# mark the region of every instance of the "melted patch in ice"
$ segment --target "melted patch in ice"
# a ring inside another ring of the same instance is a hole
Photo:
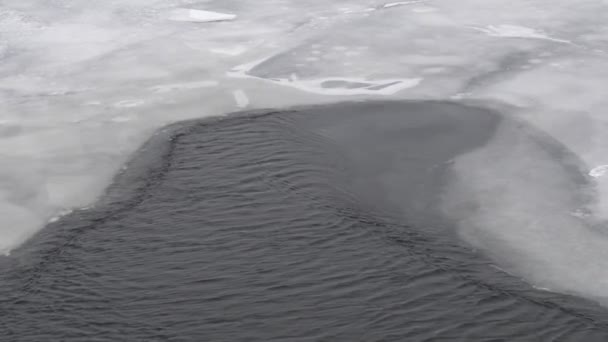
[[[270,82],[279,85],[294,88],[303,91],[322,95],[341,96],[364,95],[383,95],[381,96],[393,95],[403,90],[417,86],[423,79],[419,78],[383,79],[374,80],[358,77],[328,77],[309,79],[300,79],[295,73],[286,78],[264,78],[251,75],[249,72],[258,65],[269,59],[267,57],[259,60],[241,65],[234,68],[226,75],[235,78],[253,78]]]
[[[400,91],[417,86],[422,80],[421,78],[369,80],[362,78],[349,78],[332,77],[328,78],[313,79],[296,81],[296,82],[286,79],[273,80],[278,84],[288,86],[307,92],[325,95],[347,96],[352,95],[381,95],[385,96],[395,94]]]

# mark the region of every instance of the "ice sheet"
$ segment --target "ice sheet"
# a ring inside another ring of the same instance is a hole
[[[241,107],[258,108],[378,97],[400,99],[461,99],[496,104],[559,141],[578,156],[588,172],[599,165],[608,165],[608,100],[606,96],[608,73],[608,2],[593,0],[463,0],[459,1],[435,0],[393,3],[372,0],[302,1],[291,0],[229,1],[130,0],[93,2],[81,0],[4,0],[0,6],[0,202],[0,251],[8,252],[63,211],[92,204],[121,165],[148,135],[163,124],[189,118],[222,114]],[[550,188],[563,183],[563,175],[549,167],[543,184],[524,177],[510,179],[512,191],[477,216],[476,223],[485,222],[483,234],[467,239],[481,249],[500,239],[502,246],[516,246],[528,259],[509,258],[514,248],[496,257],[497,263],[508,265],[537,285],[596,298],[608,295],[608,265],[604,265],[608,238],[589,233],[588,228],[571,216],[565,200],[557,201],[537,218],[530,209],[545,199],[567,198],[569,194]],[[183,9],[233,14],[235,19],[211,24],[170,20]],[[608,218],[608,178],[598,177],[594,179],[597,201],[587,210],[597,223]],[[521,148],[522,159],[512,154],[511,164],[529,167],[547,165],[546,156]],[[496,184],[496,174],[489,168],[477,175],[478,196]],[[542,269],[552,257],[560,267]],[[506,213],[491,222],[486,212]],[[564,230],[552,231],[556,217]],[[535,238],[543,243],[525,243]],[[570,253],[558,253],[566,247]]]

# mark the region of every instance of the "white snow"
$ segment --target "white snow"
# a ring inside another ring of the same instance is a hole
[[[603,177],[608,171],[608,165],[600,165],[590,170],[589,175],[592,177],[596,178]]]
[[[223,13],[192,9],[183,8],[179,8],[172,11],[168,19],[175,21],[194,22],[202,23],[209,22],[228,21],[236,19],[236,15]]]
[[[478,30],[487,34],[490,36],[500,37],[517,38],[544,39],[564,43],[570,43],[569,41],[561,39],[554,38],[547,35],[532,28],[515,25],[505,24],[500,25],[490,25],[484,28],[476,27],[471,28]]]
[[[243,46],[234,46],[236,47],[232,47],[214,48],[210,49],[211,52],[221,54],[232,56],[237,56],[242,54],[248,50],[248,48]]]
[[[415,4],[423,2],[422,0],[411,0],[413,1],[408,1],[396,2],[388,3],[383,5],[383,8],[389,8],[393,7],[406,5]]]

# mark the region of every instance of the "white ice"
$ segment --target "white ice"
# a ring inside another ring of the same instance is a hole
[[[553,137],[577,155],[589,172],[599,165],[608,165],[608,84],[608,2],[596,0],[434,0],[396,5],[377,0],[263,0],[255,1],[125,0],[121,1],[49,0],[3,0],[0,6],[0,236],[0,252],[7,253],[64,211],[92,204],[129,156],[157,128],[178,120],[222,114],[246,105],[239,91],[247,95],[247,108],[275,107],[366,98],[407,99],[458,99],[491,104]],[[587,210],[596,224],[591,228],[573,213],[571,197],[575,190],[547,155],[523,143],[501,142],[500,137],[489,147],[454,164],[463,181],[454,185],[456,193],[465,192],[484,203],[463,222],[462,236],[477,248],[488,251],[501,267],[522,276],[537,286],[594,298],[608,298],[608,239],[604,222],[608,217],[608,177],[593,177],[598,200]],[[229,14],[223,22],[205,23],[200,11]]]

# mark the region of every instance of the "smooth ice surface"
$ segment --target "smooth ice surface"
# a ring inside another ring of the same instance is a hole
[[[4,0],[0,6],[0,188],[0,251],[7,252],[63,211],[92,204],[131,153],[158,127],[177,120],[215,115],[237,110],[245,103],[234,92],[240,90],[248,97],[247,108],[272,107],[370,98],[471,100],[491,105],[537,127],[572,151],[587,174],[596,166],[608,164],[608,100],[607,93],[608,66],[608,2],[596,0],[460,0],[407,1],[399,4],[376,0],[299,1],[295,0],[225,1],[151,0],[98,1],[68,0]],[[542,287],[598,298],[608,296],[608,239],[604,222],[608,215],[608,181],[604,176],[593,179],[597,199],[587,208],[574,208],[571,199],[579,189],[550,160],[555,157],[509,140],[508,134],[456,165],[455,172],[476,181],[471,185],[455,182],[450,199],[472,191],[471,198],[481,204],[469,216],[472,222],[464,222],[463,237],[481,250],[493,250],[496,263]],[[205,24],[170,20],[172,15],[183,9],[235,14],[235,20]],[[508,147],[503,158],[491,158]]]

